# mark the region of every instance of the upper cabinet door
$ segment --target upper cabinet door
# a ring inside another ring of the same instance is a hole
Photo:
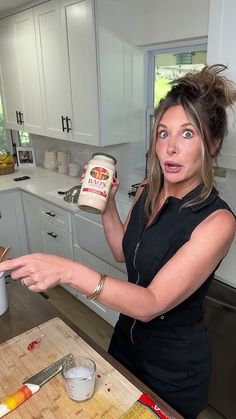
[[[124,40],[123,15],[124,2],[120,0],[50,0],[21,13],[17,13],[11,17],[0,21],[0,75],[6,127],[25,130],[29,132],[77,142],[89,145],[106,146],[136,140],[139,136],[143,110],[142,95],[136,93],[142,91],[143,79],[140,80],[142,61],[136,60],[138,56],[142,59],[143,53],[139,55],[135,49]]]
[[[1,97],[3,106],[4,114],[4,124],[6,128],[19,129],[19,126],[17,122],[19,120],[17,112],[22,111],[22,104],[20,86],[17,67],[17,58],[15,53],[14,42],[14,34],[13,25],[11,19],[7,18],[8,19],[3,19],[0,23],[0,57]]]
[[[13,15],[9,18],[2,20],[0,28],[0,54],[2,97],[4,110],[5,126],[8,128],[25,130],[32,133],[39,134],[44,134],[41,94],[38,66],[33,16],[32,9],[27,11]]]
[[[133,88],[133,67],[132,63],[133,57],[133,48],[124,43],[123,12],[123,2],[118,0],[61,0],[62,27],[66,40],[68,55],[71,86],[73,121],[73,137],[75,141],[90,145],[104,146],[122,143],[137,139],[131,129],[134,120],[133,116],[138,109],[133,109],[135,95]]]
[[[45,122],[45,135],[61,139],[73,140],[71,130],[73,123],[72,118],[71,99],[70,82],[68,64],[68,58],[61,26],[60,5],[59,1],[53,0],[42,4],[33,8],[34,12],[37,46],[40,68],[41,81],[43,89],[43,102]]]
[[[143,133],[144,113],[144,68],[143,51],[134,47],[126,40],[125,33],[125,2],[122,0],[95,0],[96,37],[97,57],[97,64],[99,95],[100,127],[101,134],[100,145],[104,146],[134,141],[139,141],[140,137]]]
[[[36,47],[35,30],[34,26],[33,13],[32,8],[24,12],[16,14],[12,18],[14,30],[15,48],[15,53],[17,58],[18,70],[22,102],[22,109],[23,114],[20,119],[21,124],[23,124],[23,129],[31,133],[40,134],[44,134],[44,127],[42,103],[40,84],[38,63]]]
[[[95,29],[93,1],[89,0],[81,1],[62,1],[61,15],[62,17],[62,27],[68,50],[71,86],[73,117],[73,136],[75,141],[86,144],[93,145],[99,145],[100,140],[99,123],[98,98],[98,82],[97,75],[98,71],[97,66],[95,36]]]
[[[210,3],[209,24],[208,41],[208,64],[215,64],[220,63],[228,66],[228,75],[236,84],[236,62],[235,45],[236,29],[235,24],[236,8],[236,4],[235,0],[211,0]],[[229,115],[229,126],[228,135],[224,142],[221,154],[218,160],[218,165],[230,169],[236,169],[236,143],[235,139],[236,135],[236,130],[235,119],[230,110]]]
[[[115,0],[97,0],[95,4],[97,48],[99,79],[100,105],[100,117],[101,139],[101,145],[107,145],[120,143],[129,141],[126,128],[126,112],[128,111],[126,101],[129,100],[127,94],[131,84],[131,75],[129,72],[130,68],[126,67],[125,59],[131,60],[131,55],[125,55],[129,50],[125,50],[123,20],[123,2]]]

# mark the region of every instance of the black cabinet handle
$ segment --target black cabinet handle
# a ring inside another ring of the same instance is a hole
[[[66,128],[64,122],[66,121],[66,117],[62,116],[61,115],[62,125],[62,130],[64,133],[67,129],[67,126]]]
[[[58,235],[52,232],[47,232],[47,234],[53,238],[57,238]]]
[[[45,214],[51,216],[51,217],[55,217],[57,215],[55,213],[51,213],[49,210],[49,212],[45,212]]]
[[[19,113],[20,112],[16,111],[16,118],[17,124],[20,124]]]
[[[69,120],[71,123],[71,119],[67,117],[66,118],[67,132],[70,132],[71,130],[71,126],[69,124]]]
[[[19,112],[19,124],[22,125],[24,124],[23,115],[23,113],[21,112]]]

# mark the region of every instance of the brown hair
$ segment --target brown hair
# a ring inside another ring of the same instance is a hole
[[[198,197],[183,206],[189,206],[204,201],[209,195],[214,185],[213,164],[213,159],[219,154],[222,144],[224,138],[227,133],[227,117],[226,108],[233,105],[236,100],[236,88],[232,81],[221,74],[227,67],[220,64],[205,67],[198,73],[193,74],[189,73],[182,77],[172,82],[173,86],[165,98],[161,100],[155,111],[155,118],[152,142],[148,154],[148,190],[145,205],[145,211],[149,215],[153,212],[154,206],[162,187],[162,177],[160,164],[156,152],[156,148],[157,132],[160,121],[165,113],[170,107],[180,105],[182,106],[201,136],[203,145],[202,185],[202,190]]]

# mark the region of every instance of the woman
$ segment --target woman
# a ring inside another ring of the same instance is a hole
[[[33,292],[43,291],[58,284],[68,284],[88,296],[122,313],[116,326],[110,345],[109,352],[186,418],[195,418],[207,403],[207,393],[210,371],[210,355],[205,325],[203,300],[219,264],[227,253],[235,235],[235,218],[227,204],[219,198],[213,186],[212,159],[218,155],[227,127],[226,108],[234,103],[236,91],[229,81],[221,75],[225,66],[211,66],[194,75],[187,75],[175,82],[171,90],[161,102],[156,111],[153,140],[149,154],[149,175],[136,194],[133,206],[124,225],[120,221],[114,198],[119,184],[118,179],[114,182],[107,208],[102,217],[106,237],[115,259],[121,262],[126,261],[129,283],[102,275],[78,263],[54,256],[37,254],[26,256],[0,263],[0,271],[12,269],[12,278],[21,280]]]

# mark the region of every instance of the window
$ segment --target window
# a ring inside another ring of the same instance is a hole
[[[24,147],[25,146],[29,146],[30,144],[30,142],[29,133],[24,131],[19,131],[19,145]]]
[[[206,44],[197,45],[185,46],[153,50],[148,52],[148,86],[147,109],[147,121],[146,125],[147,129],[147,134],[146,136],[147,140],[146,149],[149,148],[153,122],[154,109],[162,98],[166,95],[171,86],[170,82],[182,76],[188,72],[199,72],[206,64],[207,57]]]
[[[7,129],[4,128],[3,119],[4,121],[3,109],[1,101],[1,96],[0,98],[0,150],[2,149],[6,149],[11,152],[15,154],[15,148],[18,144],[21,146],[29,146],[30,142],[29,133],[28,133],[24,131],[14,131]]]
[[[191,72],[193,73],[198,72],[206,65],[206,51],[198,51],[194,52],[193,51],[189,52],[182,53],[164,54],[158,54],[154,56],[154,80],[153,105],[155,109],[161,98],[165,97],[170,87],[170,82],[176,79],[185,75],[186,73]]]
[[[146,150],[148,150],[152,133],[152,128],[154,120],[154,109],[158,104],[161,99],[165,96],[170,88],[170,81],[174,80],[184,75],[188,72],[198,72],[207,64],[207,44],[202,44],[200,45],[193,45],[191,46],[160,49],[153,50],[148,52],[148,94],[147,101],[148,105],[147,112],[147,121],[146,125],[147,129],[146,140]],[[226,176],[226,169],[216,165],[214,168],[214,173],[215,177],[224,179]]]

